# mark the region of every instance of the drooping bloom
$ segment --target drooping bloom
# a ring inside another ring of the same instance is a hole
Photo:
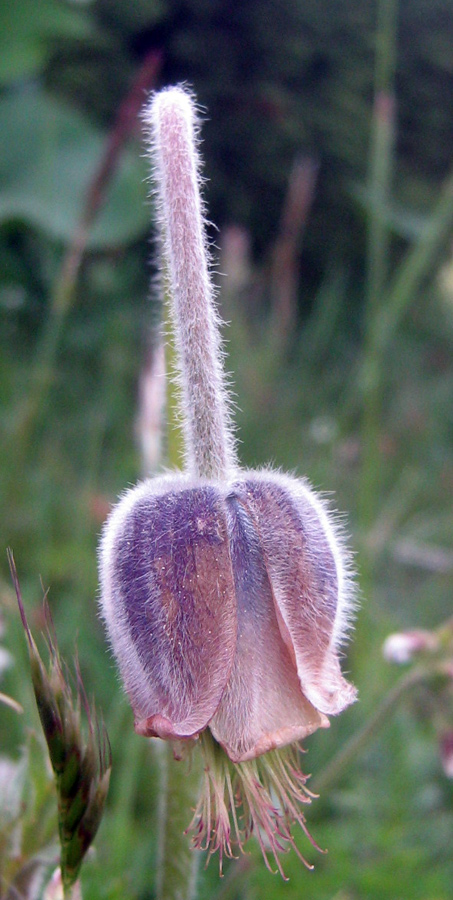
[[[305,737],[328,723],[325,715],[338,713],[354,699],[355,691],[341,675],[337,650],[346,625],[348,578],[340,559],[337,541],[323,506],[303,481],[270,472],[242,472],[237,480],[223,483],[204,481],[195,485],[185,476],[167,476],[149,480],[129,491],[112,513],[101,549],[103,610],[123,678],[135,712],[137,731],[143,735],[179,740],[197,737],[207,726],[233,762],[241,762]]]
[[[327,715],[338,713],[355,699],[355,690],[340,673],[338,650],[348,622],[350,587],[342,550],[323,505],[303,481],[267,471],[243,472],[232,482],[194,481],[182,475],[149,479],[128,492],[114,510],[106,528],[101,550],[103,612],[114,650],[135,715],[135,726],[138,734],[180,741],[198,738],[207,729],[232,763],[241,764],[300,740],[328,723]],[[294,753],[280,758],[281,774],[274,765],[276,784],[281,780],[282,798],[275,800],[276,785],[269,785],[266,796],[260,791],[258,769],[235,767],[243,776],[222,809],[200,810],[200,833],[209,844],[213,825],[221,818],[225,837],[214,836],[214,845],[231,853],[228,805],[243,804],[245,775],[256,793],[247,801],[253,812],[249,825],[234,839],[242,845],[249,830],[268,829],[275,840],[275,822],[281,814],[279,842],[291,841],[287,820],[300,819],[299,801],[306,796]],[[211,757],[206,786],[207,796],[228,792],[228,767],[211,743]]]
[[[306,831],[300,805],[311,800],[298,764],[297,744],[355,700],[355,689],[342,677],[338,651],[348,628],[354,591],[340,529],[324,504],[305,481],[270,471],[244,471],[237,467],[219,353],[217,322],[208,275],[197,180],[192,103],[187,93],[177,87],[156,96],[146,116],[152,128],[160,207],[163,253],[171,288],[176,346],[178,350],[187,454],[186,472],[151,478],[126,492],[107,520],[100,551],[101,603],[109,635],[134,712],[136,732],[147,737],[201,743],[205,761],[205,787],[191,825],[196,846],[229,855],[255,831],[264,852],[270,849],[281,871],[277,853],[293,843],[291,825],[297,820]]]

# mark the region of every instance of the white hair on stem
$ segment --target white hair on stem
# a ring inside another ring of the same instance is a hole
[[[183,423],[187,472],[196,477],[224,478],[236,468],[236,453],[229,399],[222,365],[223,355],[219,327],[220,321],[214,304],[214,290],[210,275],[203,202],[200,191],[200,160],[197,148],[198,122],[195,105],[190,92],[181,86],[166,89],[153,95],[143,114],[152,162],[157,199],[157,210],[162,255],[169,280],[171,312],[176,346],[183,413]]]

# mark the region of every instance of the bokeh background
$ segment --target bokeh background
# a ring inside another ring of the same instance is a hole
[[[97,615],[96,546],[104,517],[120,490],[157,466],[159,391],[148,393],[160,319],[160,297],[149,286],[153,276],[152,211],[139,112],[148,91],[180,80],[192,86],[202,108],[205,193],[222,316],[237,405],[241,460],[248,467],[268,463],[306,475],[347,514],[363,597],[355,636],[344,665],[359,689],[360,702],[308,743],[304,765],[324,791],[307,813],[311,831],[327,855],[308,851],[316,870],[307,873],[294,855],[285,860],[288,884],[266,871],[252,842],[246,859],[229,863],[221,883],[214,860],[200,878],[200,897],[359,900],[447,900],[453,896],[453,671],[420,680],[411,691],[400,687],[401,670],[383,657],[382,644],[388,633],[415,628],[436,629],[452,615],[453,555],[453,258],[452,254],[453,8],[450,0],[246,0],[77,0],[16,0],[0,7],[0,269],[2,438],[0,444],[1,689],[24,706],[23,716],[0,705],[0,897],[18,871],[46,872],[55,857],[55,807],[28,674],[26,651],[7,569],[6,546],[12,546],[32,627],[39,632],[43,588],[49,596],[61,650],[70,659],[76,640],[84,682],[107,723],[114,759],[108,809],[83,877],[84,898],[153,898],[158,777],[150,744],[135,735]],[[358,734],[362,736],[342,767],[337,760]],[[42,896],[29,877],[22,896]]]

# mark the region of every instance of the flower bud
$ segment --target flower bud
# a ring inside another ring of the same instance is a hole
[[[438,639],[434,633],[421,629],[414,629],[405,632],[395,633],[388,636],[383,644],[382,651],[384,658],[388,661],[399,665],[403,665],[412,661],[415,656],[421,653],[432,652],[436,650],[438,646]]]
[[[450,729],[442,734],[440,738],[440,756],[444,772],[447,777],[453,779],[453,729]]]

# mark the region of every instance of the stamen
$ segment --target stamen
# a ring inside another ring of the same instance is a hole
[[[205,761],[203,790],[187,832],[192,832],[193,848],[206,850],[209,858],[218,851],[220,873],[222,873],[223,858],[233,858],[235,846],[243,853],[245,844],[252,835],[256,836],[267,868],[275,874],[268,856],[274,859],[279,874],[286,879],[279,855],[293,849],[308,869],[313,868],[297,847],[291,830],[294,825],[300,826],[314,848],[323,852],[309,833],[300,805],[310,803],[313,796],[305,787],[306,777],[298,767],[298,746],[289,746],[243,763],[233,764],[207,730],[201,737],[200,742]]]

